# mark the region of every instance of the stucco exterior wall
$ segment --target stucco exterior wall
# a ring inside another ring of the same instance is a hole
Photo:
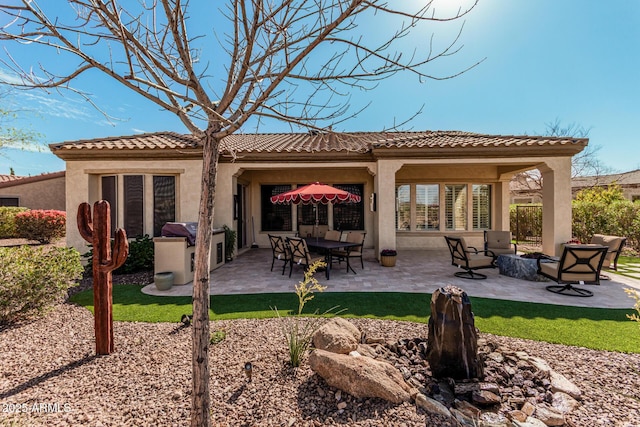
[[[200,197],[200,180],[202,165],[202,160],[182,160],[168,159],[166,160],[66,161],[66,177],[67,181],[66,192],[67,228],[67,245],[75,247],[82,253],[87,249],[86,243],[77,230],[76,213],[79,205],[84,201],[92,204],[101,199],[100,177],[107,175],[144,175],[145,208],[144,213],[144,232],[152,237],[153,233],[153,216],[152,205],[149,200],[153,201],[151,180],[153,175],[172,175],[176,177],[176,222],[197,221],[198,209]],[[123,203],[117,203],[118,217],[122,217],[124,208]]]
[[[19,200],[19,206],[31,209],[49,209],[66,211],[65,196],[65,175],[53,178],[34,181],[23,183],[19,181],[13,181],[10,186],[0,188],[0,197],[17,197]]]

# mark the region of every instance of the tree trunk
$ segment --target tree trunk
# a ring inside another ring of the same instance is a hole
[[[210,425],[209,366],[208,359],[208,349],[210,337],[209,310],[210,305],[209,292],[210,266],[210,257],[215,191],[219,140],[212,136],[214,132],[208,128],[203,140],[203,163],[201,187],[201,195],[196,238],[195,265],[193,288],[193,311],[192,336],[193,340],[192,359],[192,400],[191,427],[201,427]]]

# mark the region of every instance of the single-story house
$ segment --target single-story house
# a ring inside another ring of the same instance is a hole
[[[269,199],[272,195],[318,180],[362,195],[362,201],[355,205],[318,206],[319,224],[331,229],[366,231],[365,247],[380,249],[446,248],[445,235],[462,235],[472,244],[482,244],[484,229],[509,230],[509,183],[515,173],[537,168],[544,178],[543,251],[557,254],[561,244],[571,239],[571,157],[584,149],[589,141],[584,138],[487,135],[455,131],[425,131],[421,132],[395,132],[236,134],[227,137],[221,145],[215,196],[214,227],[228,226],[237,231],[237,247],[242,250],[251,246],[269,247],[268,233],[290,235],[307,232],[315,220],[314,206],[273,205]],[[164,223],[196,221],[200,195],[202,152],[193,136],[167,132],[144,134],[50,144],[51,151],[66,162],[68,228],[67,243],[83,251],[85,243],[79,234],[73,213],[81,202],[110,201],[112,205],[112,224],[125,229],[130,237],[145,233],[157,237]]]
[[[22,176],[0,175],[0,206],[16,206],[25,207],[31,209],[49,209],[65,211],[66,207],[65,196],[65,170],[60,172],[46,173],[33,176]]]
[[[640,169],[621,173],[595,176],[576,177],[572,181],[572,192],[574,196],[577,192],[586,188],[599,187],[606,187],[612,184],[617,184],[621,189],[625,198],[633,202],[640,201]]]

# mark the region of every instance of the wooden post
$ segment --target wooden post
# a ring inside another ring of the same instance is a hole
[[[110,204],[103,200],[94,203],[93,222],[89,203],[81,203],[78,208],[77,221],[79,231],[83,238],[93,246],[92,270],[93,274],[94,302],[94,320],[96,347],[96,355],[107,355],[114,351],[113,319],[112,310],[112,271],[124,264],[128,254],[128,243],[125,230],[119,228],[116,232],[114,246],[112,255],[110,236]]]

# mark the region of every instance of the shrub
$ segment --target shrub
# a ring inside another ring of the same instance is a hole
[[[74,248],[60,248],[32,247],[27,245],[19,247],[0,247],[0,321],[15,321],[24,319],[36,314],[41,314],[54,304],[65,299],[69,288],[75,285],[75,280],[79,278],[82,272],[82,266],[80,260],[80,254]]]
[[[148,235],[136,237],[133,241],[129,241],[129,253],[126,261],[121,267],[114,271],[117,274],[125,274],[151,270],[154,268],[154,246],[153,239]]]
[[[48,243],[65,235],[66,219],[66,214],[64,211],[52,210],[32,210],[24,212],[15,215],[16,232],[17,236],[31,240],[35,240],[44,244]]]
[[[126,274],[152,270],[154,267],[154,245],[153,240],[149,235],[137,236],[134,240],[129,241],[129,252],[126,260],[124,264],[112,272],[115,274]],[[82,256],[87,260],[86,270],[87,274],[91,274],[92,270],[93,247],[89,244],[90,250]],[[111,240],[111,248],[113,251],[114,240]]]
[[[27,211],[29,209],[22,207],[0,207],[0,238],[17,238],[15,222],[15,216],[19,213]]]

